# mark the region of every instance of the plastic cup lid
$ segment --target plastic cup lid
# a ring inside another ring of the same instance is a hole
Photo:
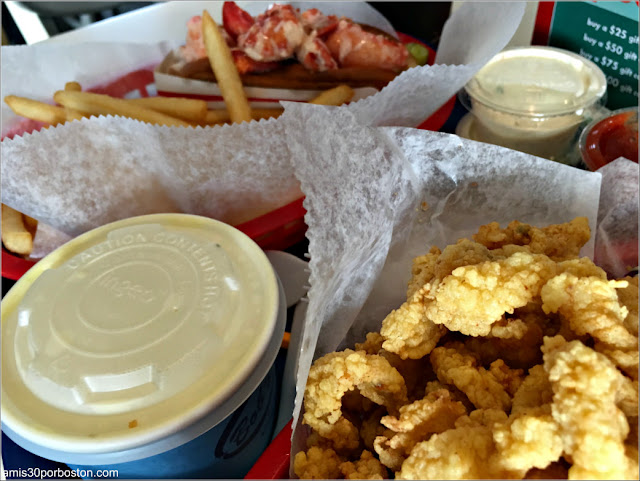
[[[127,219],[95,229],[69,242],[38,263],[14,287],[2,301],[2,423],[31,442],[70,452],[107,452],[141,445],[175,432],[207,414],[235,392],[255,367],[272,337],[278,310],[278,287],[276,277],[263,251],[248,236],[225,224],[203,217],[179,214],[160,214]]]
[[[600,68],[592,62],[574,53],[558,48],[533,46],[507,49],[494,56],[474,77],[465,87],[466,93],[475,101],[499,111],[518,115],[533,116],[560,115],[574,113],[590,106],[602,99],[606,92],[606,77]]]

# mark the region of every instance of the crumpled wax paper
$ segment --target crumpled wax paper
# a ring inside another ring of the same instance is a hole
[[[176,211],[206,215],[231,223],[241,222],[288,203],[301,195],[298,182],[293,174],[291,154],[287,151],[286,138],[297,135],[296,129],[284,131],[279,119],[219,127],[196,128],[160,127],[114,117],[101,117],[76,121],[54,128],[2,141],[2,202],[40,221],[41,233],[35,235],[35,254],[46,254],[68,238],[100,225],[130,216],[157,212]],[[509,41],[522,16],[524,4],[495,3],[465,4],[454,13],[445,26],[437,60],[452,64],[418,67],[404,72],[379,93],[345,107],[368,125],[416,126],[433,113],[461,88],[486,61]],[[170,44],[128,44],[92,43],[73,45],[44,43],[28,46],[2,48],[2,96],[12,94],[47,100],[70,79],[79,80],[85,88],[103,84],[130,71],[161,60],[171,48]],[[370,15],[372,7],[362,3],[348,3],[349,15]],[[4,104],[2,110],[3,132],[15,122],[15,117]]]
[[[305,192],[311,273],[305,326],[299,355],[292,454],[304,448],[305,431],[298,424],[306,379],[313,359],[362,340],[366,332],[379,330],[383,318],[404,301],[413,257],[427,253],[432,245],[443,247],[477,231],[479,226],[496,220],[504,226],[514,219],[540,226],[569,221],[577,216],[586,216],[593,230],[597,221],[601,175],[585,171],[497,146],[471,141],[452,135],[407,128],[366,126],[345,110],[327,107],[312,108],[301,104],[287,104],[283,120],[299,126],[304,134],[288,139],[296,174]],[[592,240],[583,248],[582,255],[593,256]]]
[[[2,142],[2,201],[72,236],[111,221],[136,215],[164,212],[184,212],[217,218],[232,224],[237,224],[275,209],[302,196],[297,182],[292,174],[284,140],[286,136],[282,123],[264,121],[241,125],[231,125],[216,129],[190,129],[155,126],[131,119],[101,117],[71,122],[66,125]]]
[[[638,216],[639,194],[639,167],[637,163],[622,157],[600,168],[598,172],[602,174],[602,189],[595,243],[595,262],[608,272],[610,276],[617,278],[622,277],[630,271],[638,267]]]

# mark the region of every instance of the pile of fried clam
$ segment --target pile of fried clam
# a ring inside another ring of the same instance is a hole
[[[587,218],[577,218],[568,223],[539,228],[515,221],[503,229],[495,222],[481,227],[471,240],[465,238],[441,250],[433,246],[427,254],[414,259],[406,302],[384,319],[380,333],[370,333],[355,349],[327,354],[312,365],[305,390],[303,423],[310,427],[306,450],[294,455],[294,473],[301,478],[386,479],[638,479],[638,277],[610,280],[604,271],[578,252],[591,236]]]

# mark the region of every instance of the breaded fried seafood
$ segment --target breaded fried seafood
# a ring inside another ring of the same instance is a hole
[[[313,428],[323,437],[331,441],[337,449],[356,449],[360,441],[358,428],[343,415],[341,410],[343,394],[358,387],[361,394],[375,403],[396,410],[407,401],[405,382],[396,369],[392,367],[386,359],[377,355],[370,355],[363,351],[346,350],[342,352],[331,353],[316,361],[310,371],[306,388],[304,405],[305,409],[304,422]]]
[[[370,332],[355,350],[330,353],[316,360],[310,371],[305,392],[303,423],[311,428],[306,450],[295,454],[293,468],[299,478],[316,479],[638,479],[638,278],[608,279],[606,272],[578,252],[591,236],[586,218],[577,218],[565,224],[537,227],[515,221],[503,229],[496,222],[479,228],[478,234],[441,249],[435,246],[413,260],[406,301],[384,318],[379,332]]]

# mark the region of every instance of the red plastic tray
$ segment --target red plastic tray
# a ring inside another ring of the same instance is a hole
[[[289,475],[289,468],[292,428],[292,421],[290,421],[280,432],[274,439],[251,469],[247,474],[244,479],[288,479]]]
[[[306,228],[304,221],[305,210],[302,204],[303,197],[291,203],[262,216],[242,224],[235,226],[254,240],[263,249],[283,250],[304,239]],[[34,265],[35,261],[27,260],[13,255],[2,248],[2,277],[10,279],[17,280]]]

